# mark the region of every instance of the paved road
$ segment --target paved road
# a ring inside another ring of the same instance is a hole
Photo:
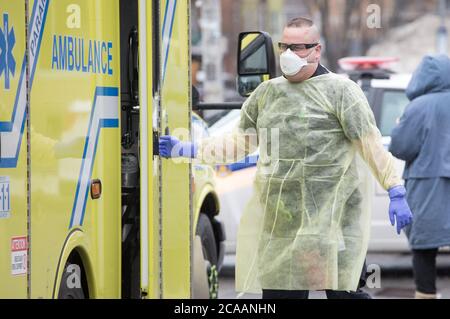
[[[398,279],[390,278],[382,280],[382,284],[381,289],[372,289],[366,290],[372,295],[374,299],[410,299],[414,298],[415,288],[412,278],[402,278]],[[237,295],[234,290],[234,279],[230,277],[220,277],[220,284],[219,295],[220,299],[236,299]],[[442,299],[450,299],[450,277],[441,277],[438,281],[438,286],[439,292],[442,296]],[[326,297],[324,292],[315,292],[311,294],[310,299],[325,299]],[[241,299],[261,299],[261,295],[246,295]]]
[[[375,265],[375,268],[380,270],[380,282],[373,281],[379,288],[367,289],[374,299],[409,299],[414,298],[415,290],[414,280],[412,276],[411,259],[411,255],[394,255],[370,254],[367,259],[369,265]],[[222,299],[236,299],[237,295],[234,290],[234,257],[228,257],[225,262],[226,267],[222,271],[220,279],[219,297]],[[450,299],[450,255],[446,254],[438,256],[438,272],[439,276],[437,284],[438,289],[443,299]],[[310,297],[312,299],[322,299],[326,298],[324,292],[313,292]],[[261,295],[245,295],[242,299],[261,299]]]

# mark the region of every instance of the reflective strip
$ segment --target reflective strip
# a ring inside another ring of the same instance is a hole
[[[166,5],[163,25],[162,28],[162,56],[163,60],[162,71],[162,82],[164,82],[167,66],[169,50],[170,50],[170,45],[175,17],[175,13],[177,2],[177,0],[167,0]]]
[[[89,189],[97,148],[101,128],[119,128],[119,92],[118,88],[97,87],[94,99],[88,131],[86,138],[84,150],[76,192],[72,213],[71,220],[69,228],[82,225],[83,223]]]
[[[27,66],[25,56],[23,60],[19,82],[13,112],[11,122],[0,122],[1,154],[0,168],[15,168],[17,165],[26,119],[26,110],[27,102],[26,95],[27,91],[25,75]],[[44,29],[50,0],[35,0],[29,30],[30,37],[28,40],[28,44],[30,52],[30,66],[31,74],[29,83],[30,87],[30,92],[33,84],[35,72],[39,56]]]

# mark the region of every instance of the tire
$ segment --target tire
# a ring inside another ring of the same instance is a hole
[[[85,293],[86,281],[84,270],[80,263],[74,263],[69,260],[66,264],[62,275],[58,297],[58,299],[84,299],[88,298],[87,294]]]
[[[218,280],[218,254],[216,241],[212,225],[210,220],[207,215],[201,213],[198,220],[196,233],[201,239],[203,254],[204,257],[207,262],[208,266],[206,270],[208,279],[210,299],[218,299],[218,289],[219,285]]]

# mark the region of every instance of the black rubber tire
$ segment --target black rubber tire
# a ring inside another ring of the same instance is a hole
[[[69,288],[67,284],[68,282],[69,277],[72,273],[68,272],[68,267],[72,265],[76,265],[82,269],[82,267],[78,264],[74,264],[70,262],[67,262],[62,275],[59,292],[58,297],[58,299],[86,299],[86,296],[83,288],[83,284],[80,288]],[[84,272],[82,272],[81,276],[84,276]]]
[[[215,238],[212,225],[210,220],[207,215],[201,213],[198,220],[196,233],[201,239],[203,251],[206,260],[211,264],[217,265],[218,258],[216,241]]]
[[[218,254],[216,240],[214,234],[213,228],[210,220],[207,215],[201,213],[198,220],[196,233],[201,239],[203,254],[205,259],[209,264],[207,272],[210,294],[210,299],[218,299],[218,270],[217,272]]]

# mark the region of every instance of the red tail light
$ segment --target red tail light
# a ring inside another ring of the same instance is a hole
[[[341,68],[345,71],[367,70],[380,69],[388,69],[393,64],[397,63],[400,59],[393,57],[350,57],[344,58],[338,61]]]

